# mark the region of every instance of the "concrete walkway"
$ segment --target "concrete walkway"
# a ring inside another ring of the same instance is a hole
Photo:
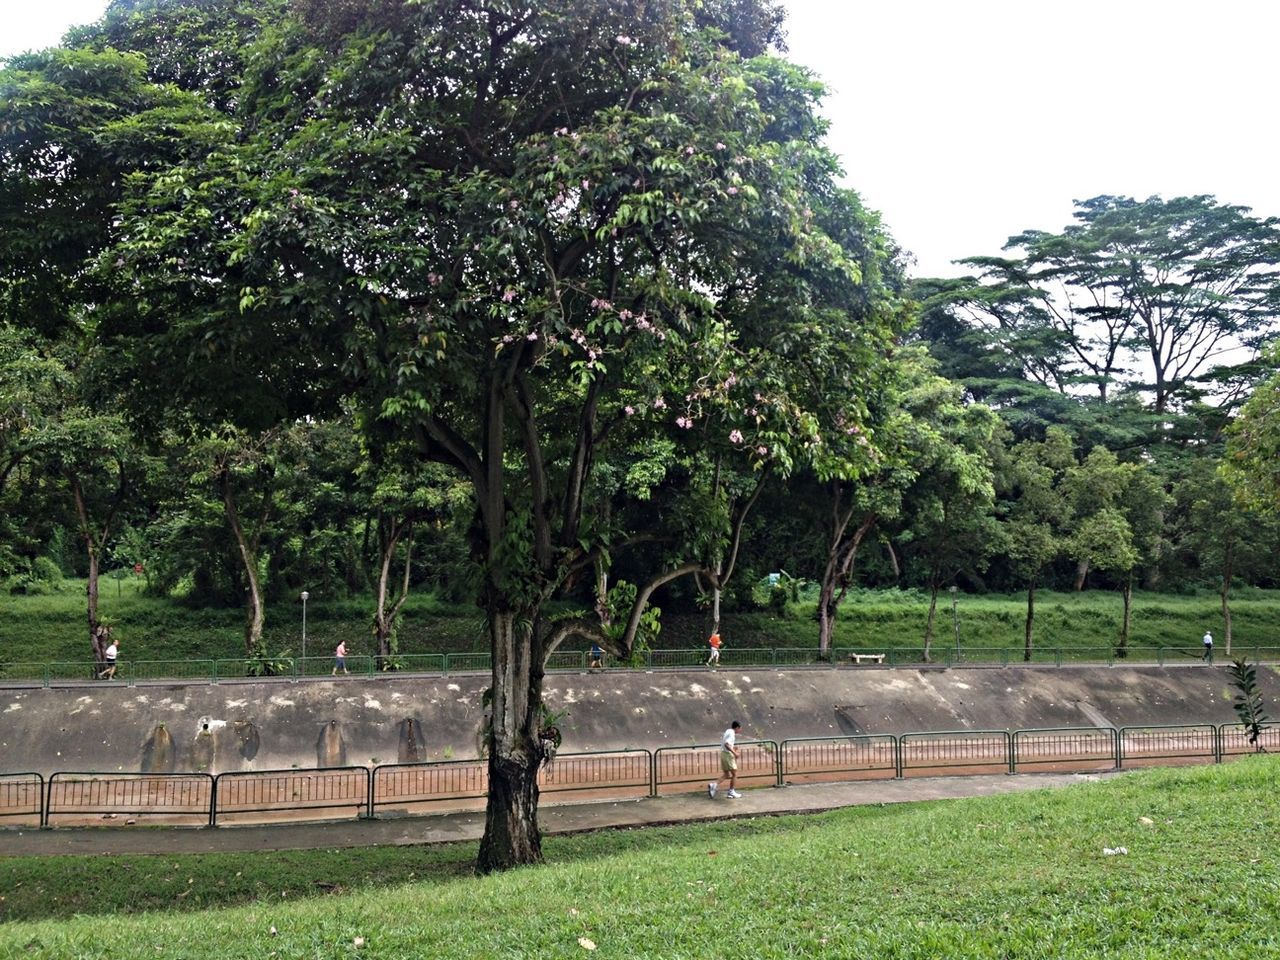
[[[540,809],[540,825],[546,835],[826,811],[843,807],[995,795],[1064,786],[1120,774],[1023,774],[927,778],[795,785],[747,790],[737,801],[721,797],[713,801],[703,793],[634,800],[551,805]],[[479,840],[485,827],[483,811],[384,819],[221,827],[211,829],[135,826],[47,829],[0,828],[0,856],[150,854],[271,851],[426,844]]]

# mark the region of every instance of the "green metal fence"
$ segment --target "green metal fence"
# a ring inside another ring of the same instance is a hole
[[[294,679],[346,676],[369,676],[397,672],[442,675],[490,672],[490,653],[473,651],[444,654],[397,654],[382,658],[369,654],[354,654],[345,658],[346,675],[337,669],[333,654],[301,657],[148,660],[120,660],[110,681],[100,677],[101,666],[91,661],[0,662],[0,684],[76,685],[95,682],[131,683],[157,681],[215,682],[271,677]],[[1025,660],[1021,648],[977,648],[936,643],[925,661],[920,645],[885,647],[835,647],[823,654],[815,648],[725,647],[721,653],[719,668],[783,667],[872,668],[876,667],[945,668],[956,666],[1016,667],[1025,665],[1058,667],[1085,664],[1140,665],[1185,664],[1202,660],[1202,648],[1190,646],[1133,646],[1121,651],[1114,646],[1075,648],[1044,646],[1033,648],[1030,660]],[[603,669],[652,670],[700,668],[706,666],[708,648],[698,647],[642,651],[631,664],[606,656]],[[549,659],[546,668],[551,671],[583,671],[591,669],[587,650],[558,649]],[[1280,663],[1280,646],[1238,647],[1232,654],[1259,663]],[[1214,662],[1221,666],[1229,657],[1220,653]]]

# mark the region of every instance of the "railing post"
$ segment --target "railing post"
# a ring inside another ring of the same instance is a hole
[[[895,735],[893,737],[894,747],[895,779],[904,779],[904,762],[902,737]]]
[[[658,795],[657,771],[658,761],[658,756],[662,748],[658,749],[650,753],[650,797],[655,799]]]
[[[775,752],[775,786],[779,787],[783,786],[782,755],[781,744],[775,741],[770,741],[773,745]]]
[[[371,820],[375,819],[375,787],[374,768],[366,768],[367,781],[366,800],[366,814],[365,819]]]
[[[1021,731],[1007,731],[1006,734],[1009,738],[1008,743],[1009,775],[1017,774],[1017,763],[1018,733]]]
[[[1123,728],[1118,728],[1112,727],[1113,747],[1113,752],[1115,760],[1115,768],[1118,772],[1122,767],[1123,757]]]
[[[41,791],[42,801],[40,815],[40,828],[48,828],[49,818],[49,807],[51,803],[52,795],[52,787],[53,781],[56,776],[56,772],[51,774],[47,781],[45,782]]]
[[[212,776],[212,783],[210,803],[209,826],[216,827],[217,819],[217,796],[219,783],[221,774]]]

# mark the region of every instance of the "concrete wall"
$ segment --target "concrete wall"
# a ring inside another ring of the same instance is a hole
[[[917,669],[893,668],[699,670],[643,673],[616,671],[548,675],[544,688],[550,709],[562,712],[563,751],[688,745],[716,740],[730,719],[742,720],[747,736],[778,740],[789,737],[941,730],[1234,722],[1233,693],[1225,668],[1190,664],[1167,667],[1050,667]],[[110,683],[46,689],[0,688],[0,772],[271,769],[475,757],[487,675],[445,678],[390,677],[305,681],[224,682],[216,685],[142,684],[131,687]],[[1260,671],[1270,713],[1280,717],[1280,676],[1270,666]]]

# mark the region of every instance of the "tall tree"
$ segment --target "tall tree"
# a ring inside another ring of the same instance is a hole
[[[551,618],[544,607],[606,550],[588,491],[610,444],[681,432],[703,383],[731,386],[717,395],[755,425],[736,455],[761,465],[814,435],[814,415],[774,372],[781,359],[835,341],[856,370],[891,333],[891,315],[864,309],[863,265],[820,220],[834,192],[835,163],[819,143],[818,87],[804,71],[762,52],[775,38],[776,4],[743,0],[678,0],[642,6],[620,0],[547,0],[541,3],[373,0],[343,4],[298,2],[297,19],[266,35],[251,57],[228,126],[215,106],[187,104],[195,128],[235,134],[130,177],[108,279],[140,309],[105,320],[127,359],[154,371],[156,388],[213,397],[215,408],[241,405],[270,386],[278,419],[298,400],[357,390],[366,411],[412,436],[420,455],[465,475],[478,505],[471,546],[480,568],[493,667],[488,735],[490,791],[479,867],[489,870],[540,860],[536,772],[544,760],[542,682],[546,660],[569,635],[599,638],[623,655],[635,635],[648,593],[639,591],[625,632],[607,636],[591,617]],[[212,390],[220,366],[208,358],[225,359],[235,375],[224,389]],[[158,138],[157,117],[142,117],[138,127]],[[161,360],[191,358],[185,369]]]
[[[1196,381],[1218,378],[1235,348],[1254,353],[1275,323],[1280,304],[1275,293],[1280,271],[1280,218],[1253,218],[1245,207],[1220,204],[1209,196],[1138,200],[1110,195],[1077,202],[1076,223],[1057,233],[1030,230],[1011,238],[1006,248],[1019,255],[1006,257],[973,257],[964,262],[981,270],[981,282],[952,296],[968,308],[1006,352],[1018,357],[1027,378],[1062,392],[1090,387],[1104,403],[1119,385],[1141,390],[1157,414],[1170,413]]]

